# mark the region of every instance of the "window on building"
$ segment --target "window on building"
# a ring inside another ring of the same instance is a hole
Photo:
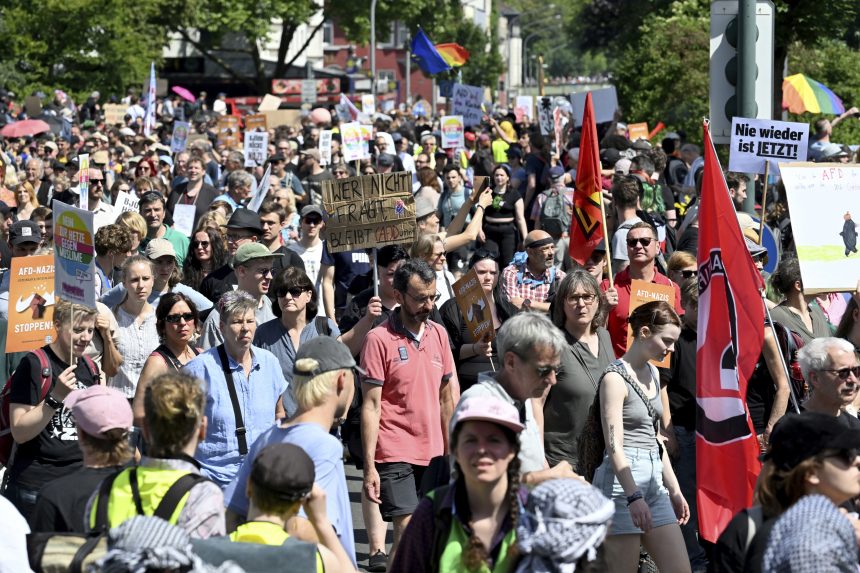
[[[324,45],[330,45],[334,44],[334,23],[329,20],[324,22],[323,27],[323,41]]]
[[[396,83],[396,72],[393,70],[377,70],[377,89],[380,93],[384,93],[393,90]]]

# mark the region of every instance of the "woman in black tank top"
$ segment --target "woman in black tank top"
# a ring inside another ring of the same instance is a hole
[[[485,209],[484,223],[482,229],[485,244],[494,245],[500,254],[499,263],[500,268],[506,267],[511,261],[519,243],[527,233],[523,200],[518,191],[510,186],[510,168],[505,164],[496,166],[493,172],[493,203]]]
[[[161,342],[145,362],[137,387],[133,405],[135,426],[142,427],[144,415],[144,399],[146,388],[153,379],[162,374],[179,371],[184,365],[198,355],[199,351],[194,344],[197,338],[199,325],[197,308],[191,299],[182,293],[170,292],[162,296],[156,309],[156,326]]]

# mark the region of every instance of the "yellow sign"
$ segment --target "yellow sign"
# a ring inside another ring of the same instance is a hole
[[[649,140],[649,131],[647,121],[642,123],[628,124],[628,134],[630,141],[636,141],[639,139]]]

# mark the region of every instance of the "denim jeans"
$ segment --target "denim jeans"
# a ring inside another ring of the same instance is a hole
[[[690,561],[693,567],[706,565],[706,556],[704,550],[698,541],[698,516],[696,494],[696,434],[694,430],[688,430],[679,426],[675,426],[675,433],[679,448],[679,458],[672,462],[681,491],[688,503],[690,510],[690,518],[687,524],[681,526],[682,532]]]

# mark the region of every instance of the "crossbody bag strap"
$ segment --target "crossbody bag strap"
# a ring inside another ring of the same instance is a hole
[[[122,472],[117,472],[103,480],[98,490],[95,520],[93,529],[102,532],[106,532],[109,526],[108,517],[108,507],[110,494],[114,483],[118,476]]]
[[[636,382],[632,378],[624,365],[617,362],[617,368],[614,370],[623,377],[628,385],[632,387],[633,389],[643,402],[652,421],[655,431],[655,437],[659,436],[658,423],[659,425],[657,414],[650,401]],[[649,363],[649,372],[651,367]]]
[[[169,521],[184,496],[189,493],[192,488],[198,484],[207,481],[206,478],[198,474],[189,473],[178,479],[167,491],[155,511],[153,516]]]
[[[141,498],[137,476],[136,468],[132,468],[129,473],[129,479],[132,495],[136,510],[138,515],[145,515],[142,505],[142,498]]]
[[[242,414],[232,372],[229,367],[229,361],[224,344],[220,344],[217,348],[228,390],[234,414],[236,429],[236,435],[239,446],[239,453],[244,456],[248,453],[247,437]]]

